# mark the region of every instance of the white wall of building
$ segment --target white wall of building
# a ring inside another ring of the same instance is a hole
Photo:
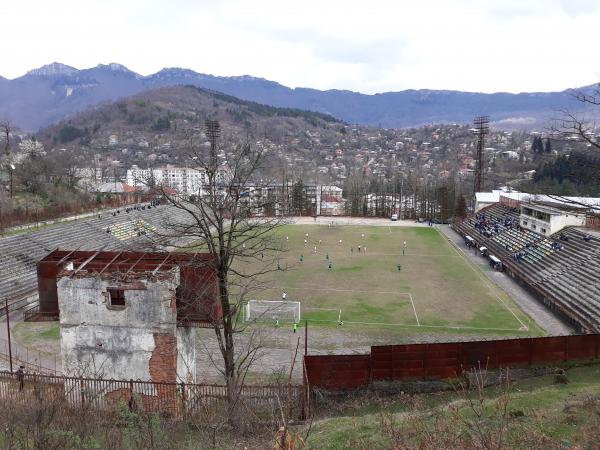
[[[195,330],[180,330],[177,326],[177,312],[174,306],[174,299],[179,280],[179,268],[164,272],[154,279],[137,279],[125,282],[119,280],[116,274],[93,275],[82,277],[62,276],[57,283],[57,288],[60,316],[61,351],[64,375],[152,381],[151,362],[160,339],[169,338],[173,343],[173,351],[177,352],[176,380],[194,381],[195,375]],[[117,287],[125,290],[125,307],[114,307],[110,305],[108,287]]]
[[[543,235],[548,236],[555,233],[568,226],[584,226],[586,219],[585,214],[545,206],[526,203],[521,206],[520,225],[522,227]],[[528,213],[529,209],[532,213]]]

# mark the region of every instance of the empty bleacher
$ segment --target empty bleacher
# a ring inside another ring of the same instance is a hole
[[[185,221],[188,217],[185,212],[169,206],[146,207],[119,209],[119,212],[104,213],[89,219],[58,224],[35,231],[18,234],[0,239],[0,298],[8,298],[12,303],[34,295],[37,291],[36,263],[55,248],[89,250],[146,250],[159,249],[168,244],[163,236],[169,221]],[[107,234],[107,229],[113,230]]]
[[[574,227],[566,228],[550,237],[545,237],[519,227],[518,211],[505,207],[499,203],[483,209],[478,215],[454,224],[454,229],[464,236],[471,236],[479,246],[486,246],[490,253],[500,258],[508,271],[533,291],[549,306],[555,309],[583,330],[590,332],[600,332],[600,237],[594,235],[588,242],[584,238],[587,233]]]

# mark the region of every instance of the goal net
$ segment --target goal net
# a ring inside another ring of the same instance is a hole
[[[250,300],[246,305],[246,312],[245,317],[247,321],[259,321],[263,322],[270,321],[299,322],[301,317],[300,314],[300,301],[286,301]]]

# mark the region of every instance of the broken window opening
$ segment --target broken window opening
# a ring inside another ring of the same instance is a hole
[[[123,308],[126,306],[125,299],[125,290],[117,288],[108,288],[109,298],[109,302],[110,306],[114,307]]]

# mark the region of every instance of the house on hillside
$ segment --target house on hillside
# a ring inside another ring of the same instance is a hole
[[[108,182],[102,183],[90,190],[93,192],[114,198],[118,198],[121,204],[127,204],[141,201],[141,192],[136,188],[124,182],[115,181],[113,182]]]

